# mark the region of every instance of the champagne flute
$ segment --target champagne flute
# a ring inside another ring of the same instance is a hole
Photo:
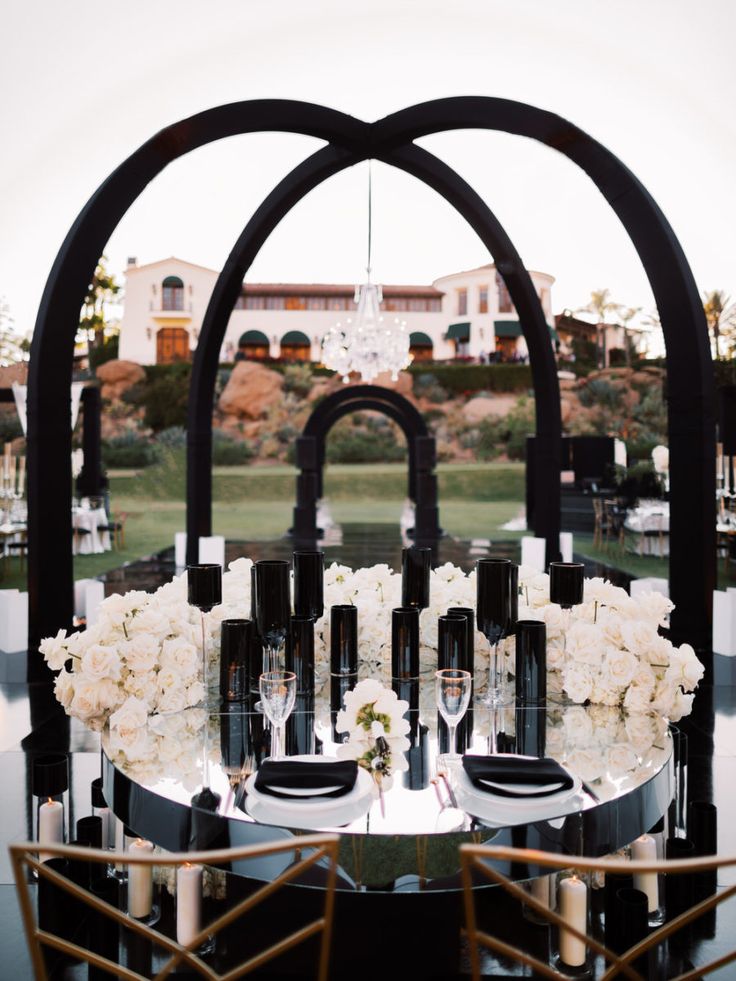
[[[296,695],[296,676],[293,672],[281,671],[263,672],[259,680],[259,686],[263,711],[273,726],[273,735],[271,751],[271,759],[278,760],[281,756],[281,748],[283,744],[283,732],[285,724],[294,706]]]
[[[472,676],[469,672],[457,669],[443,669],[436,672],[436,696],[437,706],[448,727],[450,752],[443,757],[448,764],[460,759],[456,746],[456,732],[457,726],[467,710],[470,698],[472,683]]]
[[[513,634],[518,616],[518,568],[509,559],[478,559],[477,566],[477,623],[479,631],[484,634],[490,646],[488,691],[482,703],[491,706],[503,704],[508,700],[504,674],[501,668],[498,647],[501,640]]]

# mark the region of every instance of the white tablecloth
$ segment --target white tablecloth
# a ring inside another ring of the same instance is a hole
[[[638,535],[634,548],[637,554],[646,555],[667,556],[669,552],[669,505],[666,501],[655,505],[642,505],[628,511],[625,526],[627,530]]]
[[[109,523],[105,509],[101,507],[96,509],[86,509],[82,508],[74,509],[72,515],[72,524],[75,529],[87,530],[90,534],[75,535],[73,541],[74,554],[99,554],[111,549],[111,544],[109,532],[99,532],[98,528]]]

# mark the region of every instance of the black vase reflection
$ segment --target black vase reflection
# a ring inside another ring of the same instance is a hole
[[[402,783],[406,789],[416,791],[426,789],[429,785],[431,777],[429,754],[429,728],[417,718],[412,725],[409,737],[410,741],[410,746],[406,753],[408,770],[402,772]],[[413,721],[410,716],[410,724]]]
[[[222,767],[228,777],[231,787],[238,787],[255,769],[255,756],[252,738],[250,716],[243,704],[224,705],[220,719],[220,744]]]
[[[220,667],[220,695],[225,702],[242,702],[246,698],[251,686],[250,671],[252,667],[251,656],[253,637],[253,622],[246,619],[226,619],[221,622]]]
[[[400,679],[404,681],[419,678],[419,609],[415,607],[399,607],[392,610],[392,648],[391,673],[392,679]]]
[[[358,611],[354,605],[335,605],[331,608],[330,621],[330,706],[333,713],[343,707],[343,695],[356,685],[358,676]]]
[[[314,661],[314,621],[310,617],[294,615],[290,618],[290,622],[286,645],[286,670],[292,672],[296,675],[296,683],[297,693],[313,693],[315,676]]]
[[[515,709],[515,728],[516,732],[515,745],[515,754],[543,758],[546,753],[546,719],[547,715],[545,707],[538,705],[518,704]]]
[[[312,691],[308,692],[297,693],[294,707],[286,722],[286,756],[307,755],[314,755],[319,753],[321,749],[315,734],[315,714],[314,695]]]
[[[213,680],[210,676],[209,663],[207,651],[204,613],[211,611],[213,607],[220,604],[222,600],[222,567],[216,563],[189,565],[187,569],[188,603],[200,610],[201,619],[202,675],[205,694],[213,684]],[[217,685],[218,679],[214,679],[214,685]]]
[[[518,703],[533,704],[545,703],[546,697],[546,623],[538,620],[521,620],[517,622],[515,639],[516,645],[516,699]]]
[[[255,611],[258,634],[263,645],[263,672],[284,670],[284,651],[291,612],[289,589],[289,563],[284,560],[259,560],[255,565]]]

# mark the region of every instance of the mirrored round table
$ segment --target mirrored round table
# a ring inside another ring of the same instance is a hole
[[[262,714],[255,709],[256,698],[207,712],[197,709],[151,718],[143,729],[102,734],[104,795],[120,821],[166,850],[194,850],[277,840],[320,830],[337,832],[342,836],[337,889],[350,892],[414,893],[460,890],[458,846],[466,842],[512,845],[574,855],[600,856],[619,849],[653,827],[666,812],[675,788],[672,741],[666,720],[649,714],[629,715],[617,708],[551,703],[542,708],[506,706],[492,710],[476,703],[458,730],[460,746],[468,753],[486,755],[491,751],[555,758],[580,780],[574,793],[541,806],[501,805],[464,793],[460,773],[443,767],[439,752],[447,750],[447,732],[434,707],[434,684],[428,678],[411,695],[408,769],[393,775],[392,786],[366,797],[357,812],[332,812],[335,822],[321,825],[309,803],[290,805],[288,816],[279,807],[263,810],[246,790],[247,778],[270,752],[270,732]],[[328,701],[301,694],[287,725],[287,755],[319,754],[334,758],[339,744]],[[230,870],[258,881],[270,881],[284,869],[270,858]],[[520,880],[538,874],[535,867],[504,870]],[[303,886],[320,887],[320,875]]]

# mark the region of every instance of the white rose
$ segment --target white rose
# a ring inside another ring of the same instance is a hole
[[[639,685],[631,684],[627,690],[624,697],[624,707],[631,712],[639,712],[646,711],[651,708],[651,704],[653,689],[648,686],[644,687]]]
[[[592,680],[589,673],[586,671],[584,666],[579,666],[572,664],[567,666],[563,674],[563,679],[564,689],[567,693],[573,702],[581,703],[587,700],[590,696],[592,689]]]
[[[666,626],[669,614],[674,609],[674,605],[670,599],[661,593],[651,591],[638,595],[635,602],[636,612],[632,611],[632,616],[641,618],[659,626]]]
[[[639,764],[639,758],[631,746],[625,743],[620,743],[611,745],[608,751],[608,768],[616,773],[624,773],[636,769]]]
[[[85,722],[89,722],[101,715],[104,711],[100,701],[101,690],[99,682],[88,680],[81,677],[75,682],[74,693],[69,709],[70,714]]]
[[[66,644],[67,635],[66,630],[60,629],[55,637],[51,637],[43,639],[39,646],[39,651],[43,654],[47,664],[52,671],[62,670],[66,662],[70,657]]]
[[[625,722],[625,731],[630,744],[641,756],[651,747],[657,738],[658,733],[654,718],[650,712],[644,711],[628,715]]]
[[[146,725],[149,713],[147,704],[134,696],[129,696],[122,705],[110,718],[110,728],[130,729],[139,728]]]
[[[185,678],[189,677],[197,673],[201,657],[200,653],[194,645],[181,638],[177,637],[164,641],[161,659],[161,665],[162,669],[173,671]]]
[[[577,663],[594,666],[598,666],[601,662],[603,651],[603,634],[599,626],[589,623],[575,622],[567,632],[565,640],[566,656]]]
[[[56,678],[54,689],[57,700],[61,703],[65,710],[68,711],[74,695],[74,676],[69,672],[62,669]]]
[[[589,782],[596,780],[602,776],[605,770],[604,762],[600,754],[595,751],[582,748],[577,748],[568,755],[567,762],[570,770],[577,775],[584,781]]]
[[[604,667],[609,683],[623,689],[631,683],[637,671],[639,662],[633,654],[625,650],[616,650],[611,648],[606,653],[604,660]]]
[[[686,694],[680,689],[678,689],[669,711],[669,717],[671,721],[676,722],[688,714],[692,711],[692,704],[694,697],[693,693]]]
[[[133,637],[139,634],[149,634],[159,637],[166,637],[170,630],[170,620],[165,610],[151,605],[136,613],[127,623],[126,628],[128,636]]]
[[[186,698],[187,706],[191,707],[199,705],[203,701],[205,694],[203,683],[196,681],[187,686],[186,691]]]
[[[130,673],[124,681],[123,686],[126,695],[134,696],[148,705],[153,705],[158,697],[158,688],[157,675],[155,671],[143,673]]]
[[[158,712],[162,713],[177,712],[181,711],[187,707],[187,697],[186,690],[182,687],[178,688],[170,688],[163,692],[159,698],[157,706]]]
[[[656,627],[647,622],[639,620],[631,620],[621,623],[621,634],[626,648],[637,656],[641,656],[650,650],[656,647],[657,635]]]
[[[124,644],[122,650],[125,663],[130,671],[145,673],[154,669],[157,665],[160,653],[160,644],[157,638],[151,633],[142,632],[137,634]]]
[[[697,686],[704,674],[704,667],[697,657],[692,647],[686,643],[678,649],[672,649],[670,663],[666,673],[666,679],[673,685],[681,685],[686,691],[690,691]]]
[[[81,659],[81,670],[84,676],[92,680],[99,680],[103,678],[119,679],[121,670],[121,663],[120,656],[114,648],[95,644],[87,649]]]

